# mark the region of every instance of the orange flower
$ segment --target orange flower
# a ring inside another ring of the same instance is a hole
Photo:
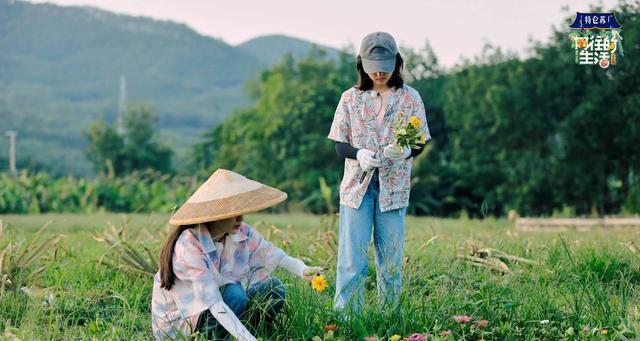
[[[331,325],[326,325],[324,328],[324,330],[328,332],[329,331],[336,331],[337,329],[337,325],[333,324],[329,324]]]

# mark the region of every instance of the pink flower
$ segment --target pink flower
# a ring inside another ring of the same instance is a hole
[[[367,336],[363,339],[366,341],[379,341],[379,338],[376,336]]]
[[[469,323],[472,319],[472,317],[471,316],[463,315],[455,315],[451,317],[458,323]]]
[[[480,320],[476,322],[476,327],[479,329],[484,329],[488,326],[489,322],[488,320]]]
[[[415,333],[408,337],[407,341],[425,341],[425,336],[421,334]]]

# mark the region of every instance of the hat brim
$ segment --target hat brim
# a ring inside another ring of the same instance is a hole
[[[225,219],[258,211],[275,205],[287,199],[287,194],[279,190],[268,186],[264,185],[255,190],[240,194],[229,198],[200,202],[183,204],[172,216],[168,223],[172,225],[188,225],[214,221]]]
[[[391,73],[395,70],[396,58],[390,59],[372,60],[362,59],[363,70],[367,73],[382,72]]]

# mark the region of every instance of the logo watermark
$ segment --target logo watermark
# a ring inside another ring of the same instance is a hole
[[[615,13],[585,13],[577,12],[576,17],[570,27],[573,31],[570,35],[572,47],[575,52],[575,63],[581,65],[598,65],[604,69],[617,64],[623,56],[622,40],[621,31],[622,26],[615,17]]]

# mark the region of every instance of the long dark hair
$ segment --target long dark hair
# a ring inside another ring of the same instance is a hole
[[[161,287],[167,290],[171,290],[176,281],[176,277],[173,268],[172,259],[176,242],[182,232],[188,229],[197,226],[195,225],[180,225],[175,228],[165,243],[161,251],[159,265],[160,269]]]
[[[356,61],[356,65],[358,73],[358,81],[354,86],[356,89],[364,91],[373,89],[373,81],[364,70],[362,63],[361,55],[358,55]],[[396,61],[395,68],[388,82],[388,86],[396,89],[402,87],[404,83],[401,73],[403,66],[403,60],[399,52],[396,55]]]

